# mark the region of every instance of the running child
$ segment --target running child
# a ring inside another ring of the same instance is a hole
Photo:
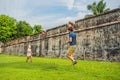
[[[27,55],[26,64],[30,58],[31,63],[32,61],[32,53],[30,43],[28,46],[27,53]]]

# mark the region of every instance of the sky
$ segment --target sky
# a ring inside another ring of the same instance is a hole
[[[43,29],[47,29],[45,30],[52,28],[68,23],[70,21],[75,22],[77,20],[83,19],[85,15],[90,14],[92,12],[87,10],[87,5],[94,3],[92,2],[97,2],[100,0],[0,0],[0,14],[4,14],[14,18],[18,21],[22,20],[23,21],[25,20],[27,22],[32,26],[37,25],[42,25]],[[106,6],[112,10],[113,9],[120,7],[120,0],[104,0],[105,3],[106,1]]]

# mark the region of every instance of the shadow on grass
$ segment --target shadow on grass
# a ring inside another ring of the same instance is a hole
[[[40,63],[32,63],[18,62],[11,62],[9,63],[0,63],[0,69],[5,68],[9,68],[22,69],[29,69],[34,70],[35,69],[48,70],[58,70],[59,66],[57,64],[53,63],[42,63],[44,62]]]

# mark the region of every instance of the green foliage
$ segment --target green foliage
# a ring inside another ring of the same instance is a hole
[[[19,21],[17,24],[17,32],[16,36],[19,38],[20,37],[27,36],[32,34],[32,27],[25,21]]]
[[[40,25],[34,25],[33,30],[33,34],[36,34],[42,31],[42,26]]]
[[[38,33],[42,31],[42,26],[40,25],[35,25],[33,29],[32,28],[30,24],[25,21],[21,21],[17,22],[16,19],[13,18],[6,15],[0,15],[0,42],[3,42],[4,43],[14,39],[26,36],[32,35],[34,32],[34,34]]]
[[[87,6],[88,10],[90,10],[94,13],[92,14],[95,15],[99,14],[104,13],[110,10],[109,8],[106,8],[106,3],[102,2],[105,0],[102,0],[97,3],[95,2],[92,4]]]
[[[14,18],[4,15],[0,15],[0,41],[4,43],[10,40],[15,38],[14,34],[15,35],[17,33],[16,28],[17,28],[16,25],[16,20]]]
[[[92,61],[78,60],[78,64],[74,65],[76,66],[71,65],[71,63],[68,59],[64,59],[46,58],[41,58],[33,57],[33,61],[31,64],[30,62],[28,63],[25,62],[26,58],[27,57],[19,56],[13,56],[0,54],[0,80],[120,80],[120,63],[114,62],[104,62]]]

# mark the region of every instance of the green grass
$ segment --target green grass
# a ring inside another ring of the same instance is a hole
[[[0,80],[120,80],[120,63],[114,62],[104,62],[92,61],[78,60],[78,64],[74,66],[72,64],[71,66],[71,62],[67,59],[64,59],[48,58],[33,57],[33,62],[31,63],[25,63],[26,57],[20,56],[14,56],[2,54],[0,54]]]

